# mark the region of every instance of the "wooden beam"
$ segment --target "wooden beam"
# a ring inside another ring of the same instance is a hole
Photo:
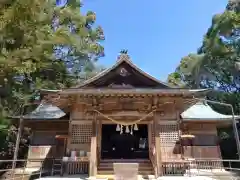
[[[182,131],[181,127],[182,123],[181,124],[182,120],[180,119],[180,115],[179,111],[176,107],[175,105],[176,112],[177,122],[178,136],[180,149],[181,159],[183,159],[183,154],[182,141],[181,137],[182,135]]]
[[[113,117],[118,116],[124,116],[128,117],[131,116],[136,117],[134,116],[138,117],[142,117],[146,115],[148,113],[142,113],[138,111],[111,111],[111,114],[110,112],[104,113],[103,113],[104,115]]]
[[[97,125],[96,118],[94,118],[92,122],[92,130],[91,145],[90,160],[89,167],[90,165],[89,170],[89,175],[90,177],[98,175],[97,174]]]
[[[104,124],[116,124],[116,123],[109,120],[106,120],[100,119],[103,125]],[[144,120],[138,123],[136,124],[150,124],[154,123],[150,120],[148,121]],[[118,120],[122,122],[122,119]],[[130,121],[124,121],[127,122],[132,122]]]
[[[87,120],[83,120],[75,119],[71,121],[70,120],[70,124],[92,124],[92,119]]]
[[[153,121],[154,125],[154,129],[155,143],[155,147],[156,151],[154,152],[156,152],[155,157],[156,167],[157,165],[156,169],[156,172],[155,172],[157,176],[157,177],[161,175],[162,174],[161,157],[161,149],[160,138],[159,136],[157,126],[158,128],[157,121],[160,116],[159,117],[159,113],[156,112],[155,114],[154,112],[154,121],[153,119],[154,123]]]

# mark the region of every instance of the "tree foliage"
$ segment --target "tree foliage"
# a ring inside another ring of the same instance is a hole
[[[19,107],[25,107],[25,105],[34,101],[38,95],[38,90],[43,88],[48,89],[57,89],[72,86],[102,70],[95,63],[99,57],[104,56],[104,50],[100,42],[104,39],[103,29],[99,26],[95,26],[96,14],[90,11],[85,14],[81,13],[81,5],[79,0],[69,0],[59,5],[55,0],[1,0],[0,3],[0,94],[0,141],[1,145],[0,156],[1,160],[5,158],[9,159],[12,157],[15,145],[17,129],[9,124],[6,117],[13,115],[21,115],[20,111],[27,112]],[[27,140],[29,134],[29,130],[24,130],[21,140],[19,154],[25,154]]]
[[[195,54],[190,54],[185,57],[183,57],[179,65],[173,73],[169,75],[168,80],[170,84],[184,87],[197,88],[210,88],[216,90],[214,93],[209,94],[208,98],[222,101],[233,104],[236,113],[240,113],[240,2],[234,1],[230,1],[227,5],[226,9],[223,13],[213,16],[211,26],[205,34],[202,45]],[[223,110],[227,108],[222,108]]]
[[[2,0],[0,6],[1,6],[0,13],[1,22],[0,31],[0,80],[1,114],[15,114],[20,105],[25,103],[33,98],[37,90],[43,88],[49,88],[54,89],[68,87],[77,82],[80,72],[91,72],[95,70],[95,61],[103,55],[103,48],[100,43],[105,38],[101,27],[94,27],[94,23],[96,19],[95,13],[89,12],[85,15],[81,14],[80,2],[76,0],[69,0],[63,4],[57,6],[55,0]]]

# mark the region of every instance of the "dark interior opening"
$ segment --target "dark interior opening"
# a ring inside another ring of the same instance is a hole
[[[125,131],[125,127],[123,128],[123,132],[121,135],[119,131],[116,131],[116,129],[117,125],[113,125],[105,124],[103,125],[102,126],[102,135],[101,158],[104,159],[148,159],[149,157],[148,136],[148,129],[146,124],[142,124],[138,125],[138,131],[133,131],[132,135],[131,133],[126,133]]]

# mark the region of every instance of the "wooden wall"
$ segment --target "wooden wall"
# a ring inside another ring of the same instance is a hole
[[[24,126],[27,127],[31,128],[32,131],[40,131],[59,132],[63,132],[67,133],[68,132],[68,128],[69,122],[66,118],[66,120],[27,120],[24,122]]]
[[[31,159],[37,158],[38,159],[44,159],[47,157],[55,157],[55,156],[57,152],[56,147],[57,141],[55,137],[57,135],[67,135],[68,133],[68,127],[69,123],[68,120],[25,120],[24,122],[24,126],[27,127],[31,128],[31,132],[32,130],[30,145],[28,154],[28,158]]]
[[[165,162],[173,160],[179,160],[183,157],[184,158],[207,159],[221,159],[221,155],[220,148],[218,143],[217,128],[217,122],[208,123],[210,122],[184,122],[185,130],[178,126],[178,118],[174,119],[174,113],[171,115],[172,119],[167,121],[168,115],[167,118],[162,118],[165,116],[158,115],[155,118],[157,122],[155,126],[156,130],[156,133],[159,137],[160,144],[158,149],[160,156],[162,162]],[[180,135],[185,132],[187,127],[187,133],[195,136],[191,143],[188,141],[184,141],[184,146],[185,147],[181,148],[180,139]],[[176,114],[175,112],[175,117],[179,117]]]
[[[192,141],[192,146],[190,146],[190,144],[186,142],[187,147],[184,148],[184,156],[187,157],[192,157],[198,159],[207,159],[205,158],[217,159],[221,158],[220,148],[218,143],[217,128],[217,124],[216,122],[212,123],[206,122],[185,122],[185,127],[187,127],[189,133],[193,135],[195,135],[195,137]]]
[[[73,105],[72,111],[70,116],[69,127],[69,135],[68,144],[67,146],[69,150],[75,150],[79,151],[82,150],[86,152],[90,152],[91,145],[91,141],[93,129],[92,123],[94,118],[92,114],[86,113],[85,112],[85,106],[81,104],[77,104],[77,103]]]
[[[93,116],[87,116],[82,113],[78,111],[73,111],[72,116],[70,121],[65,120],[59,121],[46,120],[44,121],[26,121],[24,125],[30,127],[35,134],[36,135],[31,137],[33,138],[32,145],[36,145],[38,144],[42,146],[55,145],[46,141],[51,134],[53,138],[56,134],[68,134],[69,132],[70,137],[68,141],[68,149],[73,150],[83,150],[90,153],[91,140],[93,128],[92,124],[93,120]],[[183,150],[184,157],[203,158],[221,158],[220,148],[218,144],[217,129],[216,130],[217,123],[201,122],[185,122],[184,125],[187,129],[189,134],[195,135],[192,146],[186,142],[186,146]],[[159,149],[161,156],[161,160],[172,159],[180,158],[181,152],[179,149],[179,131],[177,123],[177,114],[170,111],[162,113],[157,113],[155,118],[157,122],[155,126],[156,133],[159,137],[160,145]],[[99,119],[97,125],[98,136],[97,142],[98,150],[102,149],[101,148],[101,135],[101,123],[111,123],[110,121],[104,120]],[[152,124],[150,128],[152,132],[151,144],[155,144],[154,128]],[[154,117],[149,117],[148,120],[143,123],[148,123],[152,122]],[[37,136],[36,133],[40,133],[42,135]]]

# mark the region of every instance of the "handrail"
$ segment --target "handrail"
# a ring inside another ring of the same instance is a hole
[[[39,178],[43,176],[43,174],[47,174],[51,176],[53,176],[57,173],[60,175],[62,175],[63,169],[63,164],[62,159],[58,158],[53,158],[49,157],[51,158],[39,159],[41,158],[23,159],[19,159],[15,161],[17,165],[19,162],[25,165],[22,166],[14,169],[10,168],[4,168],[0,169],[0,173],[2,174],[0,177],[0,178],[6,175],[8,180],[12,180],[15,179],[15,174],[19,176],[19,173],[21,177],[20,179],[24,177],[39,176]],[[88,167],[87,163],[86,161],[82,162],[81,161],[77,163],[82,163],[82,167],[80,167],[78,166],[77,173],[87,173],[87,171],[86,167]],[[0,164],[3,163],[11,163],[15,160],[0,160]],[[57,169],[54,166],[55,161],[59,161],[61,166]],[[30,171],[28,170],[33,171],[29,174],[26,174],[27,171]],[[12,173],[14,174],[13,177],[9,177],[13,174]],[[33,164],[33,163],[37,163],[38,164]],[[17,179],[19,179],[19,177],[16,178]],[[68,170],[67,173],[69,174]],[[32,164],[30,163],[33,162]]]
[[[181,176],[185,175],[186,176],[206,176],[210,177],[214,179],[223,179],[223,177],[227,179],[234,179],[235,177],[239,177],[240,169],[240,160],[231,160],[211,159],[206,158],[204,159],[180,160],[173,160],[165,162],[162,163],[162,172],[163,176],[167,176],[172,175],[177,176],[177,175]]]

